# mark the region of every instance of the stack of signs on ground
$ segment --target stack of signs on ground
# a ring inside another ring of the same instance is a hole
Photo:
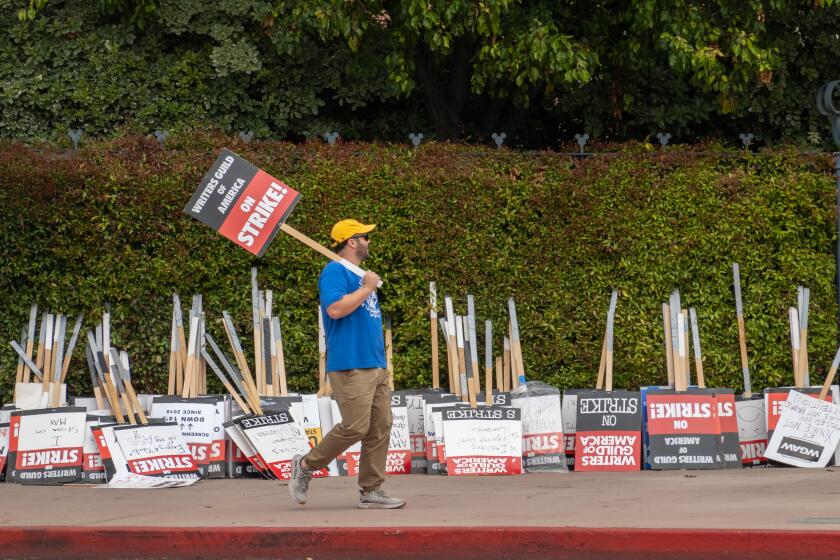
[[[713,469],[722,467],[720,453],[721,429],[714,390],[700,389],[692,389],[682,392],[660,389],[647,389],[646,407],[648,442],[648,461],[653,469]]]
[[[237,425],[265,466],[274,477],[281,480],[287,480],[291,478],[292,460],[295,455],[305,455],[310,449],[309,441],[301,424],[293,416],[291,410],[266,410],[263,416],[245,416],[232,421]],[[328,472],[324,469],[313,472],[313,476],[318,477],[328,476]]]
[[[763,395],[749,398],[743,397],[737,398],[735,403],[737,415],[739,441],[743,466],[748,468],[766,466],[767,461],[764,455],[767,443],[767,432],[765,412],[765,403]]]
[[[81,478],[82,482],[97,484],[106,482],[106,477],[105,468],[94,435],[94,429],[102,423],[111,424],[115,423],[114,417],[109,415],[110,413],[104,411],[98,414],[88,411],[86,418],[85,436],[83,450],[83,461]]]
[[[766,449],[766,458],[797,467],[816,468],[825,467],[833,456],[840,440],[840,406],[806,394],[801,393],[797,390],[790,390],[780,417]]]
[[[736,413],[736,403],[733,390],[717,388],[713,389],[717,403],[717,410],[721,431],[721,436],[719,446],[719,459],[723,468],[742,468],[741,460],[742,454],[739,441],[739,432]]]
[[[642,413],[641,396],[640,392],[620,391],[580,391],[577,395],[577,410],[575,444],[575,470],[580,471],[633,471],[641,469],[642,433]]]
[[[576,432],[577,410],[577,396],[581,389],[566,389],[563,394],[561,415],[564,437],[564,446],[566,459],[566,463],[568,470],[575,470],[575,448]]]
[[[116,444],[108,442],[108,451],[112,461],[116,458],[125,463],[115,468],[118,474],[127,471],[134,474],[155,477],[188,480],[201,478],[199,467],[190,450],[179,425],[174,422],[158,422],[146,425],[120,425],[101,428],[113,432],[113,440]],[[104,464],[106,455],[100,445],[100,450]],[[120,453],[114,454],[118,447]]]
[[[151,418],[174,423],[178,425],[198,467],[200,476],[205,479],[208,475],[214,437],[217,411],[215,397],[188,399],[172,396],[160,396],[153,400],[150,412]],[[215,463],[223,462],[223,456],[216,458]],[[219,426],[224,422],[218,422]]]
[[[64,407],[11,412],[9,426],[8,473],[7,480],[24,484],[57,484],[79,482],[81,478],[86,417],[86,409],[79,407]]]
[[[534,388],[534,382],[521,386],[521,390],[513,393],[512,405],[521,411],[523,438],[523,464],[525,472],[550,471],[567,471],[563,433],[560,391],[547,386]]]
[[[445,474],[445,463],[441,463],[440,458],[443,456],[442,449],[438,449],[438,444],[442,442],[442,434],[438,437],[434,415],[436,410],[456,405],[459,401],[456,395],[444,393],[424,394],[423,401],[424,432],[426,439],[426,452],[427,466],[426,473],[432,475]],[[440,413],[438,411],[437,415],[439,424]]]
[[[485,407],[474,408],[445,408],[441,414],[448,476],[478,475],[509,475],[522,473],[522,433],[521,410],[517,408]]]
[[[411,451],[411,474],[426,474],[428,470],[428,464],[424,410],[424,396],[442,394],[439,390],[418,389],[416,390],[405,390],[392,393],[392,395],[404,395],[408,414],[408,423]]]

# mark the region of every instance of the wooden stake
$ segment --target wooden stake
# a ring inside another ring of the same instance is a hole
[[[35,364],[39,371],[43,370],[46,340],[46,328],[48,313],[42,313],[39,331],[39,338]],[[24,374],[24,382],[28,384],[29,380],[28,375]]]
[[[485,323],[485,404],[490,407],[493,403],[493,389],[493,382],[492,378],[493,372],[493,347],[492,324],[492,320],[486,320]]]
[[[733,280],[736,304],[736,314],[739,342],[739,347],[744,387],[744,396],[749,399],[752,395],[751,382],[748,359],[746,340],[740,277],[739,264],[733,262]]]
[[[680,320],[682,324],[682,336],[681,347],[684,351],[684,355],[682,357],[682,364],[681,368],[684,376],[683,384],[686,390],[691,385],[690,376],[690,361],[689,334],[688,313],[686,309],[682,309],[680,316]]]
[[[462,402],[469,402],[469,387],[466,376],[466,369],[464,349],[464,338],[462,317],[455,315],[456,337],[458,364],[458,375],[460,394]]]
[[[390,391],[394,391],[394,378],[393,355],[393,343],[391,317],[386,315],[385,320],[385,341],[386,363],[386,369],[388,374]]]
[[[606,349],[605,372],[605,388],[607,392],[612,392],[613,388],[613,371],[614,349],[614,319],[616,310],[618,291],[614,289],[612,292],[607,318]]]
[[[799,378],[796,387],[803,388],[807,385],[809,375],[808,368],[808,329],[809,307],[809,288],[803,288],[803,303],[799,313],[799,325],[800,329],[799,340],[800,345],[799,352]]]
[[[175,312],[176,325],[178,337],[178,343],[177,347],[178,353],[177,370],[175,388],[176,394],[181,394],[183,390],[184,378],[186,374],[186,367],[187,347],[180,299],[178,294],[173,294],[173,305]]]
[[[43,357],[43,365],[42,370],[43,374],[42,387],[44,392],[47,392],[51,377],[53,361],[53,351],[55,324],[54,316],[52,314],[48,314],[44,341],[45,345],[45,349]]]
[[[436,284],[432,281],[430,284],[430,310],[431,342],[432,376],[432,387],[437,390],[440,386],[439,353],[438,332]]]
[[[454,308],[451,297],[444,297],[446,313],[446,322],[448,343],[449,369],[451,373],[450,380],[450,392],[459,397],[461,396],[460,381],[460,368],[459,370],[456,318],[454,312]]]
[[[239,406],[243,413],[247,415],[251,414],[251,411],[249,407],[243,400],[227,379],[218,366],[206,350],[202,350],[202,357],[207,362],[211,369],[235,401]]]
[[[825,400],[832,384],[835,378],[838,368],[840,365],[840,348],[838,348],[831,366],[821,390],[819,396],[819,400]]]
[[[23,356],[18,356],[18,362],[16,370],[15,379],[15,384],[21,383],[23,378],[23,372],[26,367],[24,363]],[[21,334],[21,339],[19,345],[22,349],[27,346],[26,327],[23,327]]]
[[[667,302],[662,304],[663,322],[664,338],[666,354],[666,361],[668,382],[668,386],[675,387],[675,382],[674,363],[671,337],[670,310],[670,306]]]
[[[512,297],[508,299],[508,307],[510,320],[511,340],[511,359],[513,375],[513,387],[515,388],[526,380],[523,354],[522,353],[519,324],[518,323],[514,300]]]
[[[100,380],[100,384],[104,387],[106,397],[117,421],[120,425],[125,422],[119,402],[119,398],[117,394],[109,373],[105,369],[105,362],[103,352],[98,348],[96,339],[91,331],[87,331],[87,341],[92,354],[93,361],[96,372]]]
[[[695,308],[689,308],[690,320],[694,353],[696,376],[697,384],[699,388],[705,388],[705,383],[700,342],[699,329]]]
[[[468,310],[465,337],[469,342],[470,354],[469,362],[470,366],[469,373],[474,385],[472,400],[475,400],[475,395],[481,393],[481,378],[479,374],[478,348],[477,337],[476,318],[474,297],[468,293],[467,300]]]
[[[71,338],[68,344],[67,350],[62,364],[61,373],[61,383],[65,383],[66,376],[68,371],[71,358],[77,342],[83,319],[83,315],[80,314],[77,318],[74,326]]]
[[[448,322],[443,318],[438,318],[438,324],[443,334],[443,338],[446,350],[448,381],[448,389],[450,393],[455,394],[454,391],[455,384],[454,379],[454,370],[452,366],[452,357],[453,353],[448,332]]]
[[[320,304],[318,307],[318,323],[319,327],[318,334],[319,364],[318,368],[319,384],[318,395],[323,397],[326,393],[327,378],[326,373],[326,340],[323,319],[323,312]],[[386,353],[388,343],[386,339]]]
[[[280,396],[288,396],[284,352],[281,329],[279,319],[278,317],[273,317],[273,333],[277,356],[278,358],[278,376],[280,392]]]
[[[511,370],[510,341],[508,336],[503,337],[503,370],[504,374],[503,385],[503,391],[508,393],[511,389],[511,382],[512,374]]]
[[[122,355],[118,355],[115,349],[110,349],[111,357],[111,363],[122,386],[123,397],[127,404],[133,412],[129,412],[130,418],[136,415],[142,425],[148,424],[148,420],[142,408],[142,406],[131,383],[128,367],[127,353],[123,352]]]
[[[89,345],[85,344],[85,350],[86,358],[91,379],[93,393],[97,404],[98,410],[104,410],[105,408],[100,387],[99,378],[94,365],[94,358]]]
[[[501,356],[497,356],[495,359],[496,381],[496,386],[499,391],[504,391],[504,379],[503,360]]]
[[[27,330],[26,340],[24,347],[26,356],[31,362],[33,355],[33,351],[35,332],[37,324],[37,304],[32,303],[30,310],[30,315]],[[24,368],[21,379],[25,383],[29,383],[29,367],[24,361]]]
[[[167,394],[171,396],[175,394],[176,386],[176,380],[178,365],[178,338],[176,321],[174,308],[173,310],[171,325],[169,362]]]
[[[236,333],[235,328],[229,314],[225,310],[223,312],[225,331],[232,347],[237,364],[243,380],[243,384],[248,393],[248,400],[251,405],[252,410],[258,414],[262,414],[259,396],[238,337]]]
[[[185,375],[184,384],[182,392],[182,398],[190,398],[194,396],[194,392],[193,386],[195,382],[195,352],[198,333],[198,326],[199,318],[191,315],[190,320],[190,327],[189,340],[187,348],[187,357],[185,369]]]

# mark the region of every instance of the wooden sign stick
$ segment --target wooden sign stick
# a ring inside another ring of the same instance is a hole
[[[513,387],[516,388],[521,383],[526,381],[525,369],[520,336],[520,332],[514,300],[512,297],[508,299],[508,307],[510,320],[511,336],[511,343],[512,369],[514,376],[512,377]]]
[[[267,314],[262,320],[262,326],[261,339],[264,353],[263,360],[265,374],[264,389],[267,396],[275,396],[275,385],[274,372],[276,365],[276,351],[271,334],[271,318]]]
[[[450,361],[451,381],[450,392],[460,397],[461,395],[459,362],[458,357],[457,330],[456,326],[457,322],[454,312],[454,306],[451,298],[447,296],[444,299],[445,303],[448,339],[448,346]]]
[[[204,359],[208,364],[214,373],[234,400],[239,406],[243,413],[247,415],[251,414],[251,411],[247,404],[245,403],[237,392],[231,385],[218,366],[206,350],[202,348],[201,352]]]
[[[23,357],[19,355],[18,360],[15,377],[15,383],[17,384],[22,382],[24,369],[28,367],[24,364]],[[23,348],[27,345],[26,331],[26,327],[23,327],[21,333],[21,337],[19,345]]]
[[[386,370],[388,374],[390,391],[394,391],[394,378],[393,355],[393,348],[392,325],[390,316],[385,316],[385,341],[386,363]]]
[[[503,372],[504,376],[503,381],[503,391],[507,392],[511,390],[511,379],[512,375],[511,368],[510,345],[510,340],[508,336],[503,336]]]
[[[674,386],[674,370],[671,335],[670,314],[670,307],[668,303],[663,303],[662,306],[664,339],[666,355],[666,365],[667,369],[668,385],[672,387]]]
[[[686,391],[688,387],[687,379],[688,375],[684,368],[684,363],[687,356],[687,349],[685,346],[685,324],[682,312],[678,312],[676,316],[677,330],[677,341],[675,356],[675,364],[679,363],[679,367],[675,371],[676,391]]]
[[[110,379],[110,375],[103,370],[105,363],[101,350],[98,348],[96,339],[92,331],[87,331],[87,337],[88,345],[93,359],[93,363],[98,377],[100,381],[100,386],[104,387],[105,395],[111,409],[118,423],[122,424],[125,422],[113,384]]]
[[[186,399],[194,396],[193,391],[195,363],[195,352],[199,318],[194,316],[190,316],[189,340],[187,350],[187,357],[185,369],[185,375],[184,384],[181,396]]]
[[[464,338],[462,317],[455,315],[456,335],[457,352],[458,362],[458,374],[460,393],[462,402],[469,402],[469,388],[466,376],[466,369],[464,349]]]
[[[251,398],[241,373],[237,371],[230,362],[228,358],[222,351],[214,339],[209,333],[205,333],[205,340],[210,346],[217,359],[226,372],[228,377],[232,380],[240,395],[247,401]]]
[[[272,321],[273,325],[273,333],[278,362],[278,367],[277,372],[279,383],[279,387],[280,391],[279,396],[288,396],[287,383],[282,335],[280,323],[278,317],[273,317]]]
[[[469,340],[470,356],[470,366],[469,373],[474,384],[471,401],[475,399],[475,395],[481,393],[481,387],[479,369],[476,320],[475,306],[474,297],[468,293],[467,298],[468,311],[466,324],[468,335],[464,337]]]
[[[60,406],[60,391],[61,373],[63,358],[64,341],[66,329],[66,316],[60,313],[56,319],[58,324],[55,330],[56,334],[54,340],[55,356],[49,388],[49,398],[50,406],[54,408]]]
[[[177,329],[174,309],[173,309],[171,325],[170,340],[169,366],[168,371],[168,376],[167,395],[171,396],[175,394],[175,387],[178,363],[178,359],[177,355],[178,351],[178,342]]]
[[[223,311],[224,327],[233,351],[245,387],[247,391],[251,407],[257,414],[262,414],[259,396],[238,337],[231,318],[227,311]]]
[[[256,267],[251,267],[251,287],[252,305],[253,337],[255,364],[254,372],[258,394],[264,395],[264,375],[262,369],[262,359],[261,332],[260,307],[260,300],[257,279],[257,271]]]
[[[840,348],[838,348],[831,366],[821,390],[819,396],[819,400],[825,400],[836,375],[838,367],[840,366]]]
[[[437,308],[437,302],[436,285],[433,280],[429,285],[430,293],[430,310],[431,342],[432,376],[432,388],[437,389],[440,387],[439,352],[438,331]]]
[[[173,306],[175,313],[178,342],[177,350],[178,366],[175,387],[176,394],[182,394],[183,388],[184,378],[186,374],[186,364],[187,348],[180,297],[177,293],[173,293]]]
[[[133,425],[137,424],[137,417],[135,413],[134,407],[132,402],[128,396],[126,388],[118,371],[119,365],[116,359],[113,360],[109,359],[110,366],[116,389],[120,397],[128,417],[129,424]],[[109,354],[113,352],[113,348],[110,348]]]
[[[77,318],[74,326],[71,338],[68,344],[66,353],[62,364],[61,373],[61,383],[65,383],[66,376],[68,371],[71,358],[76,345],[83,319],[83,315],[81,313]]]
[[[485,404],[488,406],[492,405],[493,401],[493,382],[492,378],[493,372],[493,351],[492,320],[486,320],[485,323]],[[500,390],[501,386],[496,388]]]
[[[607,342],[605,366],[605,390],[612,393],[613,387],[613,374],[614,352],[614,321],[617,303],[618,291],[614,289],[612,292],[607,319]]]
[[[44,392],[48,392],[48,386],[51,379],[52,366],[53,362],[53,348],[55,332],[55,319],[53,314],[48,314],[45,335],[45,349],[43,359],[43,374],[42,387]]]
[[[35,363],[39,370],[42,370],[44,362],[44,358],[46,341],[46,328],[48,313],[44,312],[42,314],[39,331],[39,337],[38,346]],[[25,382],[28,382],[28,378],[25,374]]]
[[[799,337],[800,346],[799,353],[799,377],[798,388],[803,388],[807,385],[809,376],[808,367],[808,329],[809,307],[809,288],[803,288],[803,306],[800,310],[799,317],[800,336]]]
[[[596,381],[596,390],[602,390],[604,385],[606,369],[607,340],[608,335],[605,329],[605,333],[603,339],[598,371]]]
[[[739,347],[744,387],[744,396],[748,398],[752,396],[751,382],[750,375],[745,332],[745,327],[739,265],[738,263],[733,263],[733,279],[736,308],[736,313],[739,341]]]
[[[683,385],[683,374],[682,370],[683,362],[679,350],[682,339],[681,334],[680,323],[681,305],[678,290],[674,290],[670,295],[669,302],[671,332],[672,352],[674,370],[675,390],[681,391],[684,390]]]
[[[690,321],[694,354],[695,365],[697,385],[700,388],[705,388],[705,383],[702,359],[702,355],[700,343],[699,330],[695,308],[689,308]]]
[[[124,399],[133,411],[133,413],[129,413],[131,416],[136,415],[142,425],[148,424],[148,420],[142,408],[142,406],[131,383],[129,373],[127,369],[127,354],[119,355],[115,348],[110,348],[111,359],[111,363],[122,387],[121,388],[124,393]]]
[[[464,342],[464,352],[465,366],[468,400],[471,408],[477,408],[477,399],[476,395],[480,392],[480,390],[477,384],[477,377],[474,363],[472,360],[472,344],[468,337],[465,337]],[[468,326],[465,324],[463,329],[468,330]]]
[[[99,377],[97,374],[94,364],[94,359],[89,345],[85,343],[85,353],[92,384],[92,388],[97,405],[97,410],[104,410],[105,408],[100,388]]]
[[[28,358],[23,348],[15,341],[11,341],[10,343],[12,347],[21,359],[26,363],[30,370],[38,379],[42,381],[43,375],[42,371],[37,367],[37,365]]]
[[[791,306],[788,310],[789,316],[790,335],[791,341],[792,361],[794,381],[794,386],[798,388],[800,381],[800,362],[799,358],[800,350],[800,330],[797,310]]]
[[[448,332],[448,322],[443,318],[438,318],[438,323],[443,335],[443,338],[446,350],[448,381],[448,388],[450,393],[454,394],[454,387],[455,387],[453,374],[452,361],[452,349],[450,343]]]
[[[25,345],[24,347],[27,359],[28,357],[31,362],[33,355],[33,351],[35,332],[37,324],[37,303],[32,303],[30,310],[30,315],[28,325]],[[29,367],[24,361],[24,368],[21,380],[25,383],[29,383]]]
[[[327,377],[326,374],[326,343],[323,319],[323,314],[320,304],[318,307],[318,338],[319,360],[318,372],[319,378],[319,383],[318,396],[324,396],[326,392]],[[388,343],[386,340],[386,352]]]
[[[690,367],[690,356],[689,339],[690,333],[688,313],[687,309],[683,309],[680,315],[680,319],[683,325],[682,334],[683,339],[681,343],[684,350],[683,362],[681,367],[684,375],[684,384],[686,391],[691,384]]]
[[[496,386],[499,391],[504,391],[504,379],[503,360],[501,356],[497,356],[495,359],[496,383]]]

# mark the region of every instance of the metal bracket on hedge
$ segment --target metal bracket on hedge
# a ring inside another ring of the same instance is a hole
[[[159,130],[154,130],[154,136],[158,141],[161,147],[164,147],[165,140],[168,138],[169,134],[168,130]]]
[[[666,148],[668,144],[671,137],[670,133],[658,132],[656,136],[662,149]]]
[[[497,133],[493,132],[491,136],[495,143],[497,148],[501,148],[506,138],[506,133],[504,132]]]
[[[68,129],[68,136],[73,144],[73,150],[78,152],[78,144],[80,140],[83,133],[83,129]]]
[[[254,132],[251,130],[247,131],[239,131],[238,135],[241,140],[245,143],[250,143],[254,136]]]
[[[582,134],[575,134],[575,138],[579,147],[579,156],[585,156],[585,147],[590,136],[586,133]]]
[[[414,148],[417,148],[421,143],[424,137],[423,133],[411,133],[408,135],[410,140],[411,141]]]
[[[749,149],[751,143],[755,136],[751,133],[741,133],[739,136],[740,140],[741,138],[742,144],[744,149]]]
[[[333,145],[334,145],[339,136],[339,134],[336,130],[332,132],[324,132],[323,137],[328,144]]]

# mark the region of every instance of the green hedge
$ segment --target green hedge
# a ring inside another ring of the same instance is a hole
[[[212,333],[221,333],[216,319],[228,309],[243,335],[250,324],[249,268],[257,265],[261,287],[273,289],[283,325],[291,388],[310,391],[315,385],[317,365],[317,276],[325,259],[282,233],[260,261],[181,212],[183,207],[221,147],[226,146],[300,190],[304,196],[288,223],[324,243],[333,222],[347,216],[378,223],[368,266],[384,277],[383,309],[393,316],[397,387],[425,386],[431,382],[427,282],[436,279],[440,294],[453,294],[462,313],[467,292],[476,296],[478,317],[493,319],[499,333],[508,295],[517,298],[527,375],[565,388],[594,385],[611,287],[620,289],[616,319],[615,386],[632,387],[665,381],[661,304],[679,286],[685,305],[697,307],[708,385],[741,387],[730,264],[741,263],[747,334],[754,388],[791,383],[787,306],[795,305],[798,282],[811,288],[810,344],[812,371],[821,376],[832,359],[837,339],[834,282],[834,186],[828,156],[804,154],[790,147],[750,155],[706,146],[656,152],[646,145],[599,146],[615,154],[580,161],[551,153],[530,154],[457,145],[423,145],[416,151],[401,145],[246,143],[228,137],[200,134],[170,139],[165,149],[149,138],[133,137],[83,144],[80,153],[8,143],[0,145],[0,248],[0,388],[6,396],[13,382],[16,359],[7,341],[18,337],[32,301],[66,313],[86,313],[86,328],[110,301],[115,344],[128,349],[142,391],[165,390],[172,291],[179,292],[187,305],[191,294],[203,293]],[[87,390],[86,364],[80,345],[72,362],[70,379],[76,391]]]

